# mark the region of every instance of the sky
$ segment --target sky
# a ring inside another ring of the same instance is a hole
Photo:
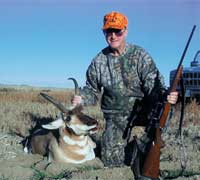
[[[56,87],[69,88],[73,87],[73,83],[67,79],[70,77],[76,78],[80,86],[85,85],[85,77],[86,71],[91,61],[107,44],[101,29],[103,24],[103,16],[109,12],[114,11],[118,11],[124,14],[128,17],[129,21],[127,42],[141,46],[148,51],[153,58],[157,66],[164,77],[167,87],[169,83],[169,75],[170,71],[176,68],[184,49],[193,25],[197,26],[183,63],[184,67],[189,67],[197,51],[200,50],[200,0],[0,0],[0,84],[11,84],[20,85],[24,84],[33,86],[46,87]]]

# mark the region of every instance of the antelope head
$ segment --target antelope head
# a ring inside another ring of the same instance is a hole
[[[57,129],[61,127],[67,128],[72,131],[77,135],[81,135],[92,134],[96,132],[98,128],[98,121],[87,115],[82,112],[83,108],[81,105],[74,107],[71,108],[73,109],[67,109],[58,101],[52,97],[44,93],[40,93],[41,96],[50,102],[54,105],[60,110],[62,114],[62,118],[60,118],[48,124],[42,126],[43,128],[48,129]],[[73,78],[68,78],[74,81],[75,87],[75,94],[79,94],[79,90],[78,85],[75,79]]]
[[[53,104],[60,110],[62,114],[62,118],[60,118],[48,124],[42,126],[43,128],[48,129],[57,129],[63,127],[67,128],[71,130],[77,135],[83,135],[90,134],[94,133],[97,129],[98,123],[98,121],[86,115],[82,112],[82,106],[77,106],[70,110],[66,109],[62,104],[50,96],[44,93],[40,93],[40,95]]]

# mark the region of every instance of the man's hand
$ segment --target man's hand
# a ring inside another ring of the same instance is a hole
[[[76,95],[72,98],[71,102],[73,106],[75,106],[79,105],[83,102],[83,98],[80,96]]]
[[[171,92],[167,97],[167,101],[172,104],[176,104],[176,103],[178,99],[178,92]]]

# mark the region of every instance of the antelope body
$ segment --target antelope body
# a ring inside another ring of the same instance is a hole
[[[35,154],[47,155],[49,161],[72,163],[79,164],[95,158],[94,148],[97,146],[89,136],[89,134],[94,133],[97,129],[97,124],[98,124],[96,120],[82,113],[82,106],[75,107],[71,110],[67,110],[63,105],[48,95],[43,93],[40,93],[44,98],[51,102],[62,112],[62,116],[54,121],[44,125],[39,129],[34,132],[28,139],[28,143],[26,143],[24,150],[27,152],[31,152]]]

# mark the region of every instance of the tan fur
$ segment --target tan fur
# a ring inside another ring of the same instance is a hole
[[[41,135],[33,136],[31,140],[32,152],[34,154],[48,155],[49,162],[50,161],[60,162],[71,163],[80,163],[84,162],[88,160],[87,154],[84,153],[88,151],[90,153],[91,153],[91,149],[93,150],[96,146],[96,145],[88,135],[82,135],[80,136],[75,134],[71,131],[70,130],[65,128],[66,127],[61,127],[59,130],[60,137],[57,140],[51,131],[45,135]],[[76,144],[72,144],[68,143],[62,138],[67,137],[70,139],[70,142],[74,142]]]
[[[55,138],[51,132],[47,133],[49,134],[43,135],[39,135],[32,138],[31,141],[32,152],[33,154],[37,154],[46,155],[47,154],[47,150],[50,143],[51,140],[52,142],[52,139],[56,139]]]
[[[50,161],[63,162],[79,164],[84,162],[95,158],[94,149],[96,145],[88,135],[92,131],[97,127],[98,123],[96,120],[82,113],[80,107],[76,107],[70,111],[66,111],[62,114],[62,118],[59,118],[47,124],[41,126],[44,127],[35,133],[31,136],[30,141],[32,153],[36,154],[47,155]],[[60,137],[55,137],[58,136]]]

